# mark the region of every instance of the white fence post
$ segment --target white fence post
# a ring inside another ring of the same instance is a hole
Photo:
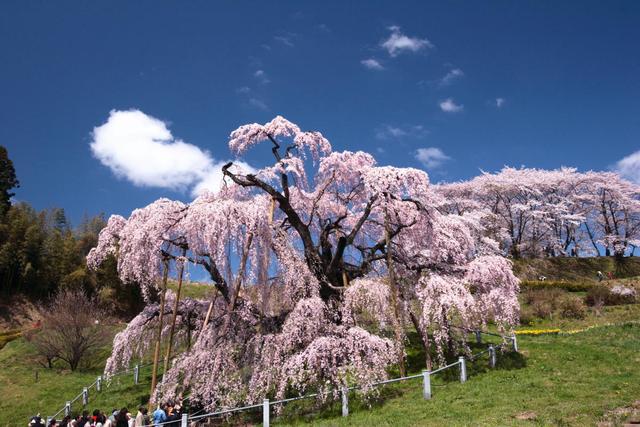
[[[96,382],[96,388],[97,392],[100,392],[102,389],[102,376],[98,376]]]
[[[477,344],[481,344],[482,343],[482,339],[481,332],[480,330],[476,330],[475,333],[476,340]]]
[[[513,351],[518,352],[518,349],[517,338],[515,334],[512,337]]]
[[[342,416],[346,418],[349,414],[348,399],[348,388],[343,386],[342,391]]]
[[[264,399],[263,402],[263,426],[265,427],[269,427],[270,423],[270,406],[269,399]]]
[[[188,425],[188,414],[184,413],[183,415],[182,413],[181,423],[181,427],[187,427]]]
[[[431,373],[427,370],[423,370],[422,375],[423,373],[423,398],[427,400],[431,399],[431,382],[430,377]]]
[[[65,416],[71,415],[71,402],[69,401],[67,401],[65,405],[65,409],[64,410]]]
[[[464,356],[460,356],[459,358],[460,370],[460,381],[461,383],[465,383],[467,379],[466,362]]]
[[[82,397],[82,402],[83,406],[87,406],[88,404],[88,397],[89,399],[88,392],[88,388],[86,387],[83,388]]]
[[[489,364],[491,368],[495,368],[496,364],[496,353],[495,349],[493,345],[490,345],[489,348]]]
[[[137,363],[134,367],[134,384],[138,385],[137,384],[139,383],[139,366]]]

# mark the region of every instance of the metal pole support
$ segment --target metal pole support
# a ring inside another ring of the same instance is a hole
[[[518,352],[518,348],[517,339],[516,335],[513,335],[512,338],[513,351]]]
[[[52,417],[47,417],[47,422],[46,426],[48,427],[51,423]]]
[[[464,357],[460,355],[459,359],[460,371],[460,381],[461,383],[465,383],[467,379],[466,362]]]
[[[348,389],[347,387],[343,387],[341,392],[342,396],[342,416],[346,418],[349,414],[348,399]]]
[[[184,413],[181,418],[181,427],[187,427],[188,425],[188,414]]]
[[[269,427],[270,423],[270,404],[269,399],[264,399],[263,402],[263,426],[265,427]]]
[[[495,368],[496,364],[496,353],[495,349],[493,345],[490,345],[489,348],[489,365],[491,368]]]
[[[88,389],[87,387],[84,387],[82,393],[82,402],[83,406],[87,406],[89,402],[87,401],[89,400]]]
[[[431,372],[427,370],[423,370],[422,372],[423,376],[423,397],[426,401],[431,399],[431,377],[430,379]]]
[[[102,389],[102,376],[98,376],[96,382],[96,389],[99,393]]]
[[[65,409],[64,410],[65,416],[71,415],[71,402],[69,401],[67,401],[65,405]]]
[[[482,338],[481,331],[476,329],[475,334],[477,344],[481,344],[482,342]]]
[[[134,367],[134,384],[138,385],[137,384],[139,383],[139,366],[137,363]]]

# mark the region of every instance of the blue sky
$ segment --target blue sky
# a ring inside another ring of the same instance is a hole
[[[626,156],[625,170],[631,178],[639,177],[640,152],[640,2],[579,2],[536,1],[448,2],[219,2],[69,2],[4,1],[0,6],[0,144],[7,146],[21,182],[16,198],[32,203],[36,208],[64,207],[75,224],[86,213],[125,214],[162,196],[190,200],[195,182],[171,189],[162,176],[138,180],[130,167],[118,176],[92,153],[93,129],[108,122],[111,111],[137,110],[171,135],[169,142],[179,140],[214,163],[231,158],[227,146],[228,134],[239,125],[254,122],[264,123],[279,113],[307,130],[320,130],[337,149],[372,151],[380,163],[426,168],[434,181],[467,179],[482,170],[493,171],[505,165],[553,168],[565,165],[598,170],[613,168]],[[269,154],[252,153],[248,163],[259,165]],[[121,139],[122,156],[134,149]]]

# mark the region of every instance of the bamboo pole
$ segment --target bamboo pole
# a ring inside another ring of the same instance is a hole
[[[176,320],[182,285],[183,280],[184,266],[185,262],[184,258],[186,254],[186,250],[187,249],[183,248],[182,253],[183,261],[180,263],[179,270],[178,287],[176,293],[176,299],[175,301],[172,315],[172,319],[169,337],[164,363],[164,372],[166,373],[168,369],[169,362],[171,355]]]
[[[153,399],[153,394],[157,384],[157,373],[160,351],[162,328],[163,330],[163,322],[165,301],[168,275],[168,261],[166,258],[163,262],[163,273],[160,304],[159,319],[159,323],[156,338],[153,363],[152,378],[150,392],[150,407],[152,407]]]
[[[210,302],[203,325],[202,330],[205,330],[209,322],[209,321],[212,311],[215,299],[215,295]]]

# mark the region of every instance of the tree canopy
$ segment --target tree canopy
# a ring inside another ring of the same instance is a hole
[[[273,163],[251,173],[232,163],[223,166],[224,184],[220,192],[204,194],[190,203],[161,199],[132,213],[129,218],[112,215],[87,260],[94,269],[110,256],[116,256],[121,280],[141,284],[147,297],[163,287],[163,276],[188,263],[205,269],[218,292],[205,311],[205,306],[191,305],[191,317],[205,319],[197,324],[197,339],[188,351],[179,354],[155,391],[157,398],[169,400],[189,393],[191,401],[212,409],[313,388],[325,391],[353,382],[368,393],[371,383],[386,377],[388,367],[397,362],[402,371],[407,324],[410,320],[420,333],[425,346],[435,345],[441,361],[445,351],[456,344],[454,325],[480,328],[490,321],[508,330],[518,321],[518,282],[498,247],[473,220],[438,210],[444,203],[422,170],[377,165],[373,156],[364,152],[333,152],[330,143],[320,132],[304,132],[296,125],[279,116],[267,123],[245,125],[230,134],[229,148],[237,155],[262,146],[272,153]],[[117,336],[107,374],[143,355],[150,348],[136,340],[151,323],[164,330],[158,307],[146,309]],[[131,347],[123,358],[122,343]]]

